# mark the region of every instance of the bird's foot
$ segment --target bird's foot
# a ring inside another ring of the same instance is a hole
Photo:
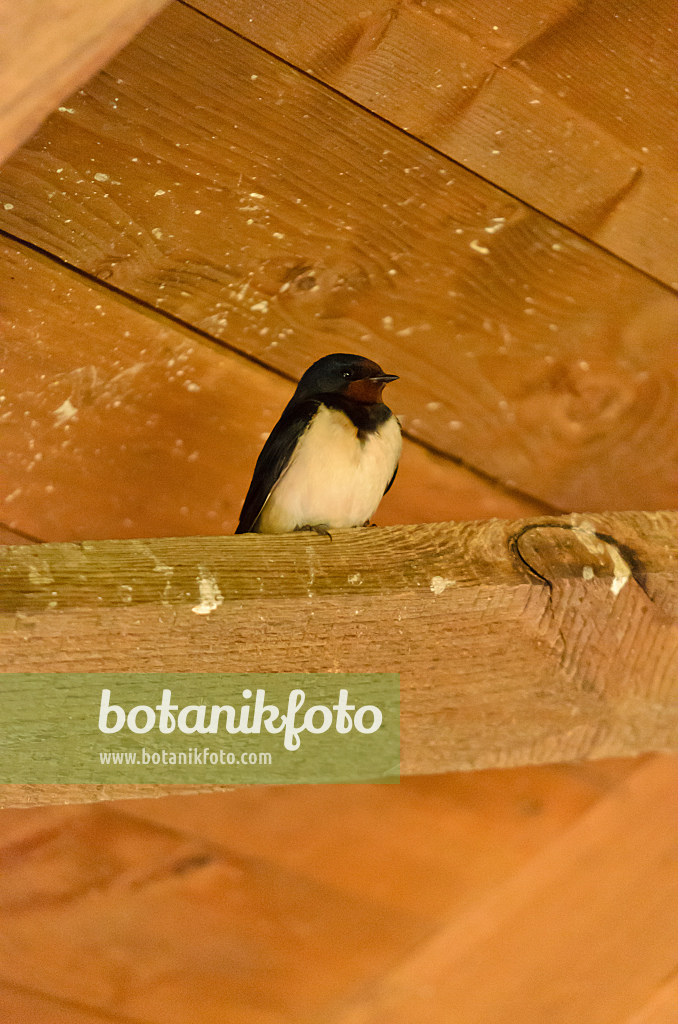
[[[368,520],[364,522],[363,527],[366,527],[377,528],[377,524],[375,523],[371,523],[369,519]]]
[[[294,532],[300,532],[307,531],[315,533],[322,536],[326,536],[332,541],[332,537],[327,525],[318,524],[314,525],[307,524],[296,528]]]

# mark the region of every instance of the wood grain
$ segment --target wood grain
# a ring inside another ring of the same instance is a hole
[[[264,433],[272,427],[291,390],[290,384],[181,328],[136,308],[47,260],[12,244],[0,244],[0,273],[3,285],[0,312],[3,321],[2,508],[8,526],[47,540],[181,533],[219,533],[233,528]]]
[[[0,424],[4,456],[0,479],[0,504],[9,532],[0,532],[4,543],[24,543],[9,527],[49,541],[138,536],[229,533],[234,529],[259,449],[292,393],[294,385],[218,345],[20,246],[0,240],[0,305],[2,373]],[[397,484],[380,509],[376,520],[383,524],[492,516],[513,517],[542,511],[540,504],[508,493],[470,471],[406,441]]]
[[[633,1014],[624,1024],[674,1024],[678,1016],[678,980],[674,977],[661,986],[652,996],[645,1007],[637,1013]]]
[[[82,0],[24,0],[18,4],[12,0],[1,0],[0,17],[3,29],[0,47],[0,163],[24,141],[57,104],[96,72],[166,4],[166,0],[100,0],[95,4]]]
[[[32,784],[10,784],[0,786],[0,809],[3,818],[7,812],[16,812],[24,815],[26,811],[46,807],[76,806],[83,804],[107,803],[113,801],[156,799],[160,797],[184,795],[189,796],[212,792],[220,792],[232,788],[223,786],[136,784],[138,785],[51,784],[47,786],[39,786]]]
[[[22,839],[12,840],[0,846],[0,975],[5,982],[121,1017],[161,1024],[286,1024],[315,1017],[318,1008],[345,998],[347,994],[374,980],[432,932],[427,919],[385,908],[373,900],[357,899],[254,858],[241,857],[222,846],[127,816],[112,808],[95,807],[60,816]]]
[[[598,1024],[624,1021],[646,1003],[678,968],[678,875],[675,862],[675,824],[678,813],[678,761],[659,758],[638,772],[585,815],[569,832],[487,898],[453,921],[371,993],[358,996],[352,1009],[335,1017],[345,1024],[395,1024],[423,1020],[435,1024],[543,1024]]]
[[[617,202],[602,208],[592,234],[602,244],[678,288],[678,62],[674,40],[678,27],[675,5],[669,0],[638,4],[628,0],[613,9],[603,0],[593,0],[539,37],[535,37],[512,59],[545,94],[561,96],[579,121],[593,123],[601,135],[609,134],[633,156],[638,169],[629,188],[621,190]]]
[[[35,992],[0,983],[0,1013],[3,1024],[79,1024],[134,1024],[131,1018],[101,1013],[85,1007],[58,1001]]]
[[[118,803],[103,814],[79,807],[4,811],[0,814],[0,861],[4,886],[0,886],[0,953],[21,928],[23,942],[13,953],[13,971],[18,967],[43,993],[0,984],[0,1006],[8,1020],[84,1024],[108,1019],[99,987],[93,991],[93,962],[100,986],[110,977],[113,940],[116,969],[114,1021],[130,1021],[132,1006],[145,990],[142,1019],[148,1022],[166,1019],[168,990],[173,987],[186,1021],[213,1020],[197,992],[220,972],[212,997],[217,1021],[248,1020],[253,1006],[238,998],[248,981],[261,987],[255,998],[260,1012],[266,1002],[284,1017],[296,1005],[295,1023],[336,1017],[337,988],[327,987],[328,1002],[310,1014],[300,1012],[306,978],[334,975],[342,1005],[395,966],[371,947],[364,982],[357,987],[344,959],[345,941],[339,932],[346,912],[359,907],[356,928],[371,927],[373,908],[379,907],[380,933],[364,941],[387,939],[389,922],[430,923],[411,948],[402,946],[400,956],[409,958],[417,944],[428,943],[435,927],[466,912],[571,827],[592,806],[635,770],[635,762],[594,762],[572,766],[549,766],[404,780],[399,786],[255,787],[212,796]],[[231,950],[219,964],[211,954],[196,971],[184,944],[196,930],[214,950],[233,927],[232,906],[241,899],[239,975],[222,983],[229,969]],[[327,963],[299,965],[289,953],[291,978],[285,978],[289,917],[275,914],[295,892],[301,894],[289,944],[316,941]],[[159,929],[172,912],[165,907],[156,923],[151,913],[162,900],[193,907],[194,921],[185,935],[170,927],[159,940]],[[318,912],[330,915],[319,936],[296,939],[307,896],[319,898]],[[48,936],[60,929],[57,985],[51,972],[40,971]],[[272,923],[258,962],[251,936],[266,913]],[[218,890],[219,873],[236,864],[243,872]],[[281,894],[260,907],[263,878]],[[139,953],[139,938],[122,926],[122,918],[136,924],[147,945]],[[18,889],[33,902],[30,909],[6,898]],[[77,1006],[64,1002],[63,993],[77,990]],[[212,898],[207,916],[200,898]],[[335,930],[326,947],[320,946],[334,926]],[[162,957],[167,973],[158,977]]]
[[[678,409],[674,340],[678,322],[678,299],[648,279],[329,91],[187,8],[172,5],[71,102],[74,114],[58,114],[6,165],[0,178],[0,226],[296,378],[315,358],[336,349],[363,352],[402,377],[393,396],[408,433],[523,492],[561,509],[660,508],[678,505]]]
[[[520,869],[540,850],[563,834],[584,813],[639,766],[635,759],[543,766],[403,778],[398,785],[363,785],[238,787],[231,792],[169,797],[148,801],[127,800],[116,805],[127,814],[215,842],[247,857],[258,857],[357,898],[376,900],[380,905],[438,921],[449,921]]]
[[[332,86],[549,215],[587,235],[638,266],[678,288],[678,218],[675,146],[678,124],[677,67],[673,34],[678,28],[673,0],[641,4],[629,0],[612,6],[603,0],[583,4],[565,0],[507,6],[494,0],[479,5],[468,0],[378,0],[367,9],[360,1],[277,0],[274,17],[264,0],[195,0],[192,5]]]
[[[518,521],[338,531],[332,540],[301,535],[100,542],[1,548],[0,667],[6,671],[398,671],[402,682],[402,773],[411,774],[629,755],[678,747],[678,574],[678,513],[624,513]],[[207,571],[225,600],[210,616],[194,615],[202,577]]]

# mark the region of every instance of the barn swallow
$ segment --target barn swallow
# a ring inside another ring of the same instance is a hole
[[[385,374],[375,362],[357,355],[333,354],[322,358],[309,367],[301,378],[294,394],[265,443],[256,464],[251,484],[244,502],[236,534],[251,532],[280,534],[306,528],[325,534],[331,529],[366,525],[395,478],[402,445],[400,425],[396,417],[382,401],[383,387],[398,376]]]

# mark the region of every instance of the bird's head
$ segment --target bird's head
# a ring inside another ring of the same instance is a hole
[[[351,399],[366,404],[375,404],[381,402],[382,391],[386,384],[397,379],[396,375],[385,374],[378,364],[364,357],[340,353],[326,356],[315,362],[303,375],[295,393],[295,398],[304,399],[323,394],[342,394]]]

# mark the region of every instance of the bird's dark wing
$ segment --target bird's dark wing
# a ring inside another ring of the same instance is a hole
[[[393,484],[397,474],[398,470],[398,464],[396,464],[393,474],[384,492],[384,496],[388,492]]]
[[[235,533],[240,534],[253,532],[264,505],[271,491],[286,468],[300,438],[308,426],[319,405],[317,401],[308,400],[288,405],[266,441],[257,461],[250,486],[246,496]]]

